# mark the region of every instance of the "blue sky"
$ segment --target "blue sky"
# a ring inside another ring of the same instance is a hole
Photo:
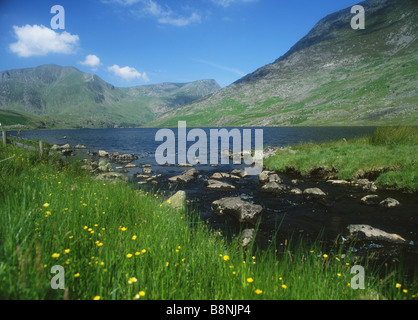
[[[214,79],[223,87],[275,60],[284,54],[322,18],[338,10],[348,8],[360,2],[349,0],[206,0],[65,0],[44,1],[22,0],[0,0],[0,70],[31,67],[49,63],[65,66],[74,66],[84,72],[97,74],[106,81],[116,86],[128,86],[170,82],[187,82],[202,79]],[[51,20],[57,12],[51,13],[53,5],[61,5],[64,10],[64,29],[54,29]]]

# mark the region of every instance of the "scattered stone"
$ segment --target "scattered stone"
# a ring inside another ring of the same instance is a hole
[[[227,183],[212,179],[209,179],[206,183],[206,188],[211,189],[217,189],[221,190],[228,189],[235,189],[235,186],[232,185]]]
[[[258,175],[259,181],[261,184],[267,183],[269,180],[269,175],[270,171],[264,171],[262,172]]]
[[[121,170],[125,167],[117,166],[119,167],[115,167],[115,169],[120,170]]]
[[[393,243],[404,243],[407,241],[400,236],[396,234],[391,234],[376,228],[371,227],[370,225],[365,225],[360,224],[356,225],[350,225],[347,227],[348,235],[348,240],[357,240],[380,241],[385,241]]]
[[[287,187],[285,185],[277,183],[278,182],[269,182],[267,183],[261,187],[261,190],[267,192],[277,192],[277,193],[281,192],[285,192],[287,189]]]
[[[193,168],[191,169],[190,169],[186,171],[183,172],[183,175],[189,175],[194,176],[198,174],[200,172],[194,168]]]
[[[143,168],[142,170],[144,175],[148,175],[152,174],[153,170],[152,172],[152,169],[145,167],[147,168]]]
[[[321,189],[317,188],[308,188],[303,191],[303,193],[304,197],[308,199],[313,199],[324,198],[326,195]]]
[[[131,163],[126,165],[125,164],[125,168],[129,169],[137,167],[137,165]]]
[[[149,176],[150,175],[138,174],[137,173],[136,178],[148,178]]]
[[[214,212],[218,215],[222,215],[227,214],[231,216],[241,223],[248,223],[255,224],[257,217],[262,213],[263,209],[261,205],[253,204],[243,200],[238,197],[230,197],[228,198],[224,198],[214,201],[211,205]]]
[[[379,206],[387,208],[391,208],[396,207],[400,205],[400,202],[395,199],[391,198],[386,198],[386,199],[380,202],[379,205]]]
[[[378,189],[377,188],[374,182],[370,181],[367,179],[357,179],[351,182],[351,186],[356,187],[354,188],[359,188],[365,191],[370,192],[374,192]]]
[[[110,172],[106,172],[108,173],[103,173],[99,174],[96,178],[98,180],[114,180],[119,179],[123,181],[127,181],[127,180],[126,176],[120,173]]]
[[[183,164],[179,164],[176,166],[181,167],[193,167],[193,164],[181,163]]]
[[[114,154],[109,154],[108,152],[108,156],[111,162],[116,163],[124,164],[126,163],[130,163],[133,161],[139,159],[137,158],[139,157],[134,154],[120,154],[117,152],[112,153]]]
[[[263,156],[264,158],[268,158],[272,156],[276,155],[277,151],[281,148],[277,147],[267,146],[263,151]]]
[[[301,195],[303,193],[302,190],[301,190],[298,188],[294,188],[290,190],[290,194],[299,195]]]
[[[145,165],[141,165],[141,168],[151,167],[151,165],[149,164],[143,164]]]
[[[138,182],[137,183],[137,184],[142,185],[149,183],[146,181],[140,181]]]
[[[230,174],[233,175],[238,176],[242,178],[246,177],[248,174],[245,169],[235,169],[233,170],[232,170]]]
[[[108,157],[109,155],[109,153],[103,150],[99,150],[98,152],[98,156],[101,157]]]
[[[248,229],[244,229],[241,234],[241,246],[244,247],[248,246],[251,242],[253,240],[255,229],[253,228],[246,228]]]
[[[375,205],[379,203],[379,196],[377,195],[367,195],[360,199],[361,202],[367,205]]]
[[[217,179],[230,178],[230,174],[221,172],[217,172],[213,174],[210,179]]]
[[[334,185],[345,185],[349,184],[349,182],[345,180],[328,180],[325,182],[330,183]]]
[[[275,182],[281,184],[283,182],[281,178],[276,174],[273,174],[269,176],[268,181],[271,182]]]
[[[188,175],[182,174],[184,175],[173,176],[175,177],[171,177],[167,180],[170,182],[177,182],[186,183],[194,180],[196,178],[192,175]]]
[[[78,144],[73,148],[78,149],[86,149],[86,146],[79,144]]]

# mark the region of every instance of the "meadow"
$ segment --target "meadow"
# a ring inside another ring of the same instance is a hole
[[[277,247],[274,242],[269,249],[261,250],[252,243],[246,248],[240,247],[239,238],[228,240],[219,232],[208,227],[193,208],[175,209],[156,191],[139,191],[131,182],[99,180],[81,168],[81,163],[77,161],[70,163],[62,160],[59,155],[50,156],[46,151],[41,157],[38,152],[8,144],[6,148],[0,145],[0,300],[59,300],[63,299],[76,300],[251,300],[259,299],[286,300],[417,299],[418,290],[416,277],[406,278],[402,264],[377,264],[372,256],[362,259],[351,252],[344,252],[337,243],[333,249],[323,249],[320,239],[312,244],[288,241],[287,245]],[[354,290],[351,269],[357,263],[365,268],[365,288]],[[65,272],[65,289],[53,289],[51,267],[61,265]]]
[[[283,172],[291,171],[303,175],[308,175],[314,170],[320,168],[337,175],[338,179],[346,179],[367,178],[376,182],[377,187],[411,193],[418,192],[418,127],[379,127],[370,136],[338,141],[329,141],[321,143],[302,143],[278,151],[276,155],[265,160],[264,164],[268,169]]]

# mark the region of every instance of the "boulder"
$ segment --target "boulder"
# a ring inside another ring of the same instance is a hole
[[[186,192],[181,190],[176,193],[167,200],[167,204],[172,207],[176,209],[182,209],[185,207],[186,203]]]
[[[313,199],[324,198],[326,195],[321,189],[317,188],[308,188],[303,191],[303,193],[304,197],[308,199]]]
[[[239,197],[227,197],[229,198],[224,198],[214,201],[211,205],[214,212],[218,215],[222,215],[226,214],[231,216],[239,222],[244,223],[248,223],[255,224],[256,221],[259,215],[262,213],[263,209],[261,205],[253,204],[249,202],[243,200]]]
[[[210,179],[205,183],[206,188],[211,189],[225,190],[230,189],[235,189],[235,186],[232,185],[227,183],[212,179]]]
[[[407,241],[400,236],[396,234],[391,234],[376,228],[372,227],[369,225],[357,224],[359,225],[349,225],[347,228],[348,235],[347,236],[348,240],[355,240],[378,241],[384,241],[394,243],[404,243]]]
[[[253,228],[246,228],[248,229],[244,229],[241,234],[241,246],[244,247],[248,246],[251,242],[253,240],[255,229]]]
[[[399,201],[395,200],[397,199],[390,198],[386,198],[386,199],[380,202],[379,205],[379,206],[387,208],[391,208],[396,207],[400,205]]]

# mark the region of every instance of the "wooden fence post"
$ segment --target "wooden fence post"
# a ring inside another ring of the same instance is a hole
[[[42,159],[43,153],[43,144],[42,140],[39,140],[39,154]]]

